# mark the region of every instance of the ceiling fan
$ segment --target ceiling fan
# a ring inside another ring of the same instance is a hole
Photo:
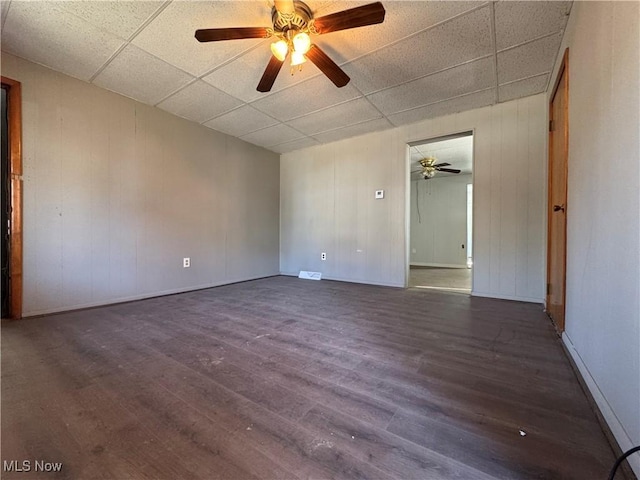
[[[413,171],[410,173],[420,173],[426,181],[427,180],[434,177],[437,172],[444,172],[458,174],[462,171],[458,169],[442,168],[445,167],[450,166],[450,164],[445,162],[443,163],[436,163],[437,159],[434,157],[428,157],[420,160],[419,162],[423,169]]]
[[[274,37],[275,41],[271,45],[272,56],[257,87],[260,92],[270,91],[285,60],[290,53],[292,67],[300,67],[308,59],[313,63],[338,87],[344,87],[350,80],[348,75],[316,45],[311,43],[310,34],[322,34],[380,23],[384,22],[385,10],[380,2],[376,2],[320,17],[315,19],[311,10],[302,0],[276,0],[272,9],[272,27],[243,27],[200,29],[195,32],[195,38],[200,42],[207,42],[240,39]]]

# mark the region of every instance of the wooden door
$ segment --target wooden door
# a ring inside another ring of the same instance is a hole
[[[564,331],[565,316],[566,282],[566,237],[568,130],[568,48],[565,52],[552,95],[550,105],[549,144],[548,199],[548,231],[546,308],[559,333]]]

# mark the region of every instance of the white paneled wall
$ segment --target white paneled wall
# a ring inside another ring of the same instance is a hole
[[[403,285],[404,272],[402,238],[405,223],[403,191],[388,187],[404,182],[404,171],[395,168],[395,152],[403,147],[392,131],[380,136],[376,135],[356,138],[349,143],[355,147],[344,154],[340,146],[343,142],[283,155],[281,165],[281,235],[281,271],[290,274],[297,274],[299,270],[322,271],[326,277],[345,280],[380,284]],[[385,199],[373,200],[377,189],[385,189]],[[321,261],[321,252],[327,253],[327,261]]]
[[[281,158],[281,234],[280,271],[286,274],[297,274],[299,270],[321,271],[326,278],[399,286],[405,285],[408,260],[409,184],[408,176],[407,143],[474,129],[474,295],[542,302],[544,289],[546,218],[546,99],[543,94],[493,106],[429,120],[394,129],[284,154]],[[385,199],[375,201],[373,192],[378,189],[385,189]],[[320,261],[320,252],[328,252],[327,261]]]
[[[410,265],[456,267],[466,267],[467,257],[467,185],[473,182],[472,175],[466,174],[451,176],[435,177],[428,180],[411,181],[410,224]]]
[[[278,274],[279,164],[278,155],[140,103],[3,53],[1,74],[22,82],[23,106],[24,220],[24,283],[23,312],[25,316],[187,290]],[[182,268],[182,257],[191,258],[191,268]]]
[[[561,49],[569,48],[569,149],[568,170],[566,327],[563,338],[593,396],[622,450],[640,444],[640,94],[640,2],[575,2]],[[640,478],[640,455],[635,454],[628,458],[636,474]]]

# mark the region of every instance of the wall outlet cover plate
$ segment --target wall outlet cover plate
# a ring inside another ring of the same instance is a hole
[[[375,198],[378,199],[383,199],[384,197],[384,190],[376,190],[375,193]]]

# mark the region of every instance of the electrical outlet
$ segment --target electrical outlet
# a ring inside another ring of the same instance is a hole
[[[183,268],[189,268],[190,266],[190,259],[189,257],[185,257],[184,259],[183,257]]]
[[[321,255],[321,260],[324,260],[322,261],[326,260],[327,256],[325,252],[322,252]]]
[[[412,254],[416,254],[417,252],[415,248],[412,248]]]
[[[384,197],[384,190],[376,190],[375,193],[375,199],[383,199]]]

